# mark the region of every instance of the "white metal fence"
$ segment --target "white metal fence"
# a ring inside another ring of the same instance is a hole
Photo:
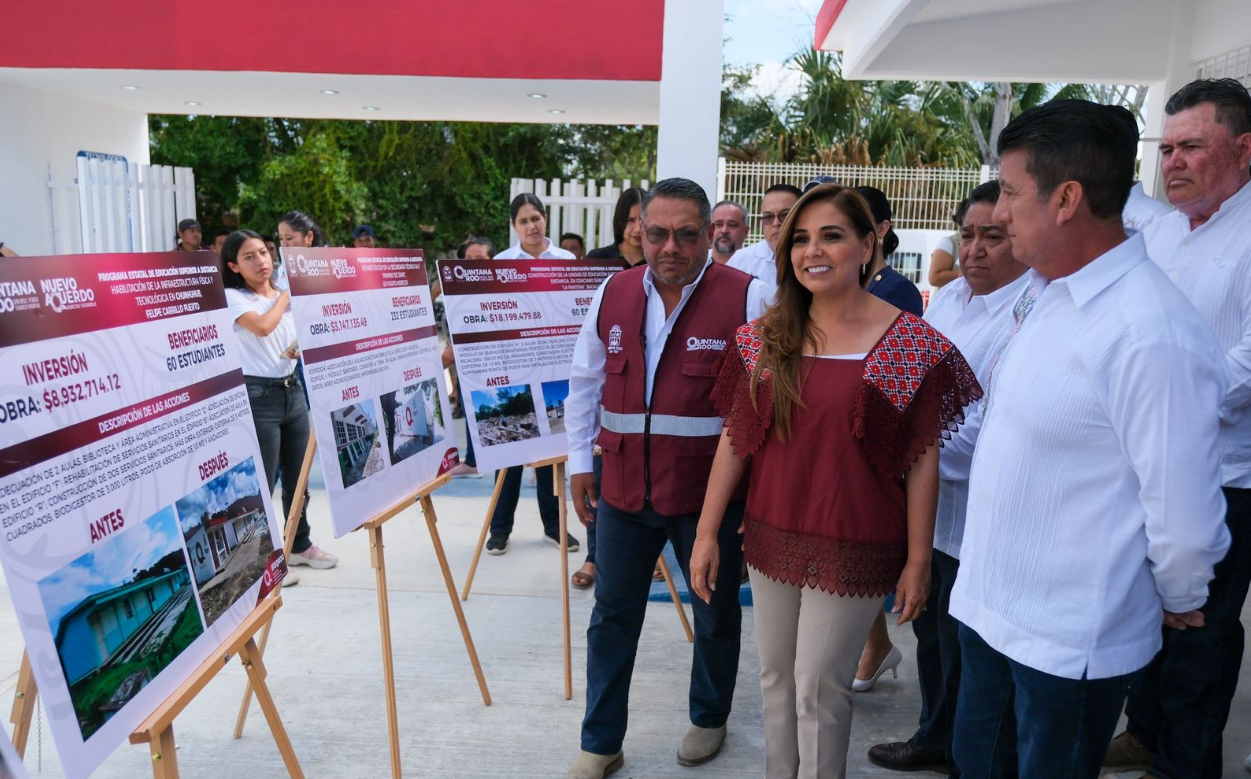
[[[1245,86],[1251,89],[1251,45],[1240,48],[1212,58],[1197,64],[1196,70],[1198,78],[1234,78],[1238,80]]]
[[[869,166],[824,166],[811,164],[730,162],[723,158],[719,161],[717,200],[733,200],[747,208],[750,225],[749,243],[762,238],[759,215],[765,190],[774,184],[785,183],[800,187],[819,175],[828,175],[849,186],[873,186],[883,191],[892,204],[895,229],[954,230],[951,218],[957,205],[974,187],[990,179],[990,169],[896,168]]]
[[[140,164],[80,156],[72,173],[49,162],[47,180],[54,254],[161,251],[175,248],[177,223],[184,218],[196,218],[194,173],[191,168]]]
[[[534,193],[548,208],[548,237],[558,246],[560,235],[569,232],[581,235],[588,250],[613,243],[613,215],[616,203],[622,191],[635,185],[628,179],[616,184],[611,178],[600,184],[593,180],[552,180],[512,178],[510,188],[509,201],[523,193]],[[510,245],[515,245],[519,240],[510,223],[509,230]],[[637,186],[646,189],[651,184],[643,179]]]

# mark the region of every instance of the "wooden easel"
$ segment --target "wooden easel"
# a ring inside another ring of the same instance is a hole
[[[443,474],[386,510],[364,522],[360,527],[369,534],[371,563],[376,575],[384,679],[387,707],[392,776],[397,779],[402,776],[399,740],[397,703],[382,526],[410,506],[413,500],[420,504],[448,592],[485,706],[492,702],[471,635],[464,616],[436,525],[437,520],[430,494],[451,480],[450,474]],[[310,436],[285,532],[284,551],[290,554],[316,447],[315,438]],[[235,737],[240,738],[246,719],[253,689],[249,684],[237,720]],[[261,653],[268,635],[267,631],[262,637]]]
[[[572,700],[572,680],[568,544],[568,502],[566,494],[566,472],[567,456],[560,456],[526,464],[520,467],[539,468],[549,466],[554,467],[553,488],[559,502],[560,559],[565,673],[565,700]],[[461,596],[462,601],[468,599],[474,578],[488,535],[491,522],[503,487],[506,469],[499,469],[491,499],[487,509],[474,555]],[[663,575],[689,642],[693,642],[693,632],[663,556],[658,559],[658,565]]]
[[[567,457],[561,456],[530,463],[527,467],[539,468],[550,466],[554,467],[553,482],[554,492],[559,502],[559,533],[562,609],[564,669],[564,698],[569,701],[573,698],[568,548],[568,515],[565,472]],[[475,571],[485,544],[491,520],[503,486],[505,469],[500,469],[487,511],[477,547],[461,598],[467,600]]]
[[[254,636],[271,622],[274,614],[282,605],[281,597],[271,597],[263,600],[214,653],[199,666],[128,738],[132,744],[150,744],[153,779],[177,779],[179,773],[173,725],[174,720],[226,665],[233,656],[238,655],[251,683],[291,779],[303,779],[304,775],[266,682],[266,670]],[[24,652],[11,720],[15,725],[13,741],[19,756],[24,756],[35,699],[36,689],[28,655]]]
[[[37,689],[27,651],[23,652],[10,720],[14,726],[12,742],[19,757],[24,757],[33,716]]]

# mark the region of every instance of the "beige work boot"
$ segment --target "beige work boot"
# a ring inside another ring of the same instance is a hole
[[[574,763],[566,775],[566,779],[601,779],[617,772],[624,765],[623,753],[619,752],[614,755],[602,755],[581,751]]]
[[[703,728],[692,724],[682,742],[677,755],[678,763],[685,766],[698,766],[710,761],[717,756],[723,744],[727,729],[724,725],[717,728]]]

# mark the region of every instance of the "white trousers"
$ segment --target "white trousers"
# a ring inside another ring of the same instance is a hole
[[[773,580],[749,567],[754,607],[755,631],[761,665],[767,779],[844,779],[853,705],[852,684],[867,636],[877,613],[883,608],[884,597],[844,597],[807,587],[801,588]]]

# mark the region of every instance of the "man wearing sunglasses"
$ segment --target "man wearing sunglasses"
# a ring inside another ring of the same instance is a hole
[[[762,314],[770,289],[750,276],[709,260],[711,208],[704,189],[690,180],[675,178],[658,182],[641,202],[645,264],[617,273],[597,289],[575,348],[566,413],[573,504],[582,523],[598,528],[596,601],[587,634],[587,700],[579,753],[567,779],[601,779],[622,767],[630,684],[655,562],[667,540],[672,543],[689,585],[689,561],[706,486],[723,425],[711,395],[723,351],[733,347],[736,328]],[[740,526],[746,483],[729,507],[720,533],[721,571],[711,603],[693,602],[695,645],[689,697],[690,726],[676,754],[680,765],[697,766],[716,757],[724,740],[738,668],[741,616],[738,596],[742,558]],[[597,444],[603,451],[602,496],[597,493],[592,475],[592,451]]]
[[[802,193],[798,188],[788,184],[775,184],[766,190],[762,203],[760,216],[764,239],[738,251],[728,262],[729,266],[743,271],[762,281],[772,289],[777,289],[777,268],[775,257],[777,238],[783,223]]]

